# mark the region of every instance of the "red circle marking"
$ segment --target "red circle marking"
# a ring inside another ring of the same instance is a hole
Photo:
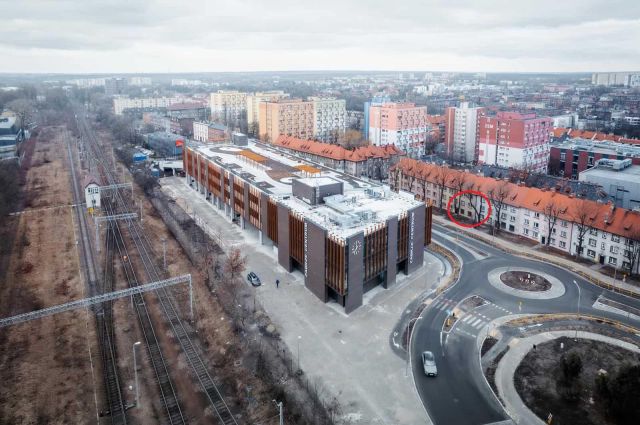
[[[447,204],[447,214],[450,220],[457,225],[461,227],[468,228],[474,228],[479,226],[487,222],[491,216],[492,210],[492,206],[490,201],[487,195],[479,191],[475,190],[463,190],[451,196]],[[469,194],[476,195],[481,197],[485,200],[488,205],[488,210],[487,214],[480,222],[476,223],[469,224],[460,222],[455,219],[452,214],[450,210],[451,205],[454,199],[459,196],[466,195],[464,194]]]

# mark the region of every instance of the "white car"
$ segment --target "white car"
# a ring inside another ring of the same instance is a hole
[[[422,354],[422,359],[424,372],[426,376],[433,376],[433,377],[437,376],[437,369],[434,356],[432,352],[428,351],[424,351]]]

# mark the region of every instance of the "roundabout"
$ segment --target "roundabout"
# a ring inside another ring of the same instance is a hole
[[[535,299],[551,299],[560,297],[564,295],[566,291],[564,284],[558,279],[550,274],[533,268],[515,267],[501,267],[491,270],[488,274],[488,280],[491,285],[497,289],[518,298]]]

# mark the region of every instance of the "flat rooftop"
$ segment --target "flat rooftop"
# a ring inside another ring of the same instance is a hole
[[[338,238],[345,238],[400,214],[421,205],[420,201],[415,200],[413,195],[405,192],[398,193],[391,191],[389,187],[359,179],[355,177],[297,157],[292,154],[268,145],[249,141],[247,146],[238,146],[231,144],[205,144],[189,141],[189,147],[213,162],[222,166],[236,176],[250,183],[296,212],[316,223]],[[310,205],[292,195],[292,181],[298,179],[311,186],[319,186],[339,182],[343,182],[343,195],[326,196],[324,204]],[[311,167],[319,172],[309,173],[306,167]]]
[[[612,155],[618,155],[627,158],[640,157],[640,146],[620,143],[609,141],[602,141],[582,139],[577,138],[575,139],[571,139],[561,142],[554,142],[550,143],[550,147],[554,147],[564,149],[576,150],[588,152],[600,153]]]
[[[637,182],[640,183],[640,165],[632,165],[620,170],[615,170],[609,167],[602,167],[596,166],[581,172],[579,176],[600,177],[610,179],[614,179]]]

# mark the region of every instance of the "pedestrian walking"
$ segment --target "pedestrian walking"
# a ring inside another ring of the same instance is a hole
[[[276,282],[276,286],[278,289],[279,285],[279,281],[277,278]]]

